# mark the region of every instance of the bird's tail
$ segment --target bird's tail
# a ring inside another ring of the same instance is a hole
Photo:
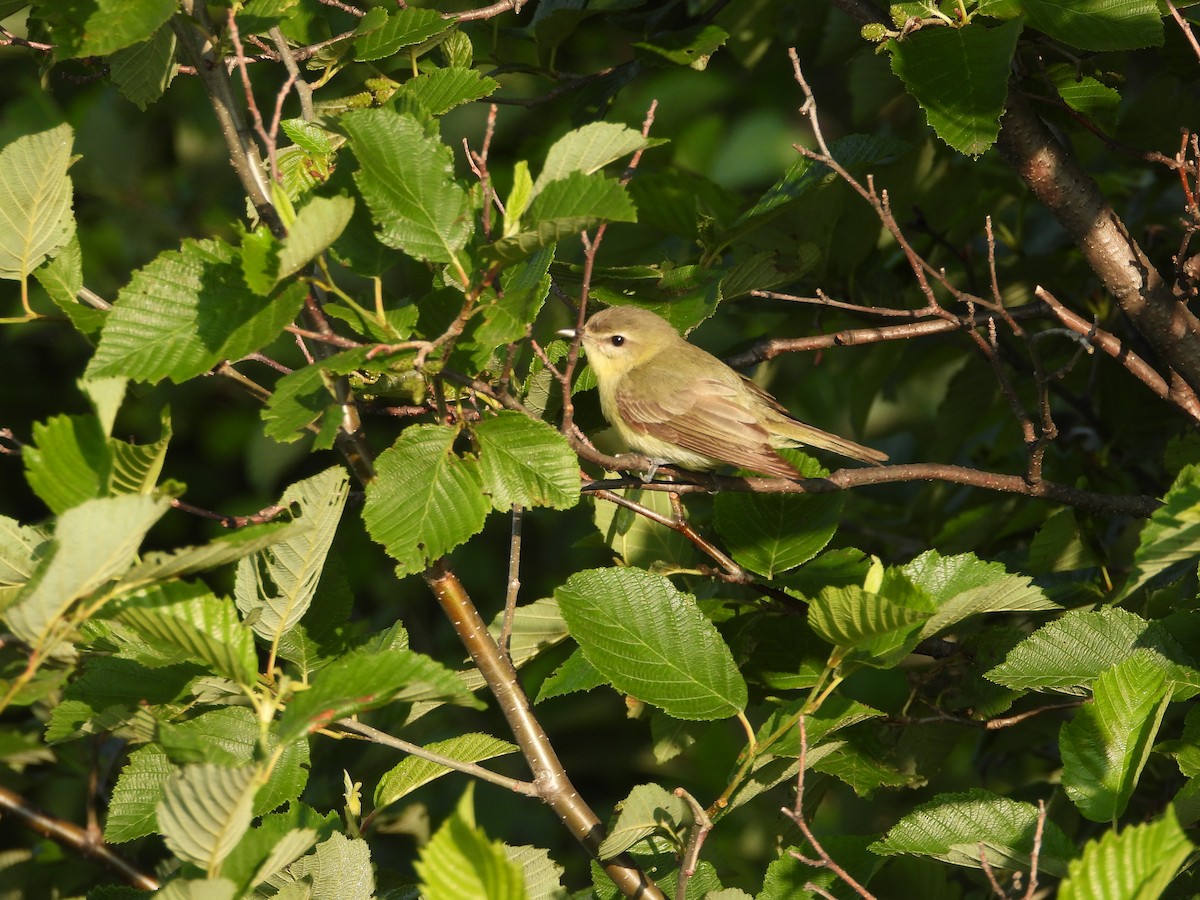
[[[790,418],[781,418],[772,424],[772,432],[790,444],[798,444],[836,453],[848,458],[876,465],[880,465],[888,460],[888,454],[854,442]]]

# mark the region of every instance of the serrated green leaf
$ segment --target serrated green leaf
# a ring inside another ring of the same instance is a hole
[[[541,309],[551,287],[551,280],[547,272],[554,255],[554,246],[547,246],[518,264],[506,267],[501,276],[503,291],[500,295],[492,294],[480,305],[477,316],[481,321],[474,338],[481,346],[495,347],[521,340]]]
[[[590,175],[575,171],[564,178],[550,182],[531,202],[522,224],[522,230],[483,248],[486,257],[508,262],[516,261],[542,248],[604,222],[635,222],[638,216],[626,188],[616,180],[607,178],[598,173]]]
[[[427,900],[460,900],[477,897],[492,900],[527,900],[521,866],[509,861],[502,843],[490,841],[482,831],[474,826],[473,813],[463,807],[470,803],[471,792],[469,790],[458,811],[446,820],[422,850],[415,867],[421,883],[421,896]]]
[[[266,435],[282,443],[297,441],[306,431],[306,427],[337,406],[330,384],[325,375],[342,375],[353,371],[362,365],[372,348],[363,347],[342,352],[308,366],[297,369],[279,380],[262,413]],[[318,440],[318,449],[326,449],[332,445],[334,434],[330,433],[325,444]],[[333,422],[335,429],[337,415],[326,417],[326,422]]]
[[[50,536],[40,529],[23,525],[11,518],[0,516],[0,614],[5,610],[32,576],[36,568],[40,555],[49,548]]]
[[[453,27],[453,20],[444,18],[436,10],[408,8],[389,13],[381,7],[375,7],[360,19],[354,40],[355,60],[359,62],[377,60],[391,55],[401,48],[420,43]]]
[[[355,205],[352,198],[338,195],[334,197],[314,197],[299,210],[284,239],[277,241],[265,229],[247,234],[243,246],[243,267],[248,285],[260,295],[266,296],[282,281],[297,272],[329,247],[340,236],[352,217]]]
[[[989,864],[996,868],[1029,871],[1039,810],[1032,804],[1019,802],[980,790],[973,790],[959,794],[943,794],[919,806],[890,829],[883,839],[871,845],[871,850],[882,855],[908,854],[931,857],[956,865],[980,868],[980,847],[982,843]],[[1038,865],[1043,872],[1062,877],[1075,853],[1073,845],[1053,822],[1046,822],[1042,838]]]
[[[1021,0],[1020,6],[1030,26],[1072,47],[1095,51],[1129,50],[1164,45],[1164,36],[1161,15],[1155,0]]]
[[[289,540],[276,543],[239,562],[235,584],[235,597],[239,608],[257,635],[275,648],[284,634],[291,630],[306,613],[316,591],[349,491],[349,477],[342,467],[333,467],[320,474],[296,483],[285,491],[279,503],[282,507],[298,506],[299,520],[312,526]]]
[[[434,762],[415,756],[409,756],[382,776],[374,793],[374,804],[377,809],[381,809],[401,799],[421,787],[449,773],[453,770]],[[516,752],[518,746],[486,734],[471,733],[428,744],[425,749],[462,762],[475,763]]]
[[[464,542],[481,529],[490,507],[477,466],[455,455],[452,448],[457,436],[457,429],[438,425],[408,427],[392,447],[380,454],[376,464],[377,478],[367,486],[363,517],[368,531],[398,563],[398,573],[417,572],[445,553]]]
[[[665,833],[671,840],[680,841],[684,829],[693,823],[692,812],[682,798],[678,797],[656,784],[643,784],[635,787],[621,803],[618,817],[598,852],[601,859],[611,858],[629,849],[639,841],[655,833]]]
[[[167,251],[136,273],[121,293],[105,323],[97,351],[88,367],[88,376],[123,375],[134,380],[156,382],[166,378],[178,383],[201,374],[226,358],[238,359],[270,342],[297,315],[305,297],[304,285],[293,284],[269,298],[258,297],[246,288],[234,248],[220,241],[185,241],[180,251]]]
[[[76,228],[72,206],[73,186],[66,172],[72,164],[73,131],[69,125],[63,124],[51,129],[20,137],[0,150],[0,279],[23,280],[72,238]]]
[[[562,885],[563,867],[552,860],[547,850],[529,845],[515,846],[505,844],[504,848],[507,858],[512,862],[521,867],[528,900],[567,900],[567,893]]]
[[[769,579],[809,561],[827,545],[835,533],[844,504],[844,497],[837,493],[821,495],[720,493],[714,499],[714,525],[735,561],[754,572]],[[803,454],[783,452],[805,477],[819,477],[828,473],[817,461]]]
[[[826,587],[809,605],[808,623],[818,635],[841,649],[844,658],[876,667],[887,668],[897,663],[907,655],[919,641],[923,625],[930,618],[933,608],[932,600],[923,589],[915,585],[900,571],[892,569],[886,572],[878,594],[854,585],[843,587]]]
[[[1153,513],[1143,529],[1138,547],[1134,555],[1134,568],[1119,595],[1118,602],[1125,599],[1158,577],[1170,577],[1177,572],[1194,571],[1200,552],[1200,466],[1189,465],[1180,472],[1164,499],[1163,505]]]
[[[4,616],[10,629],[28,643],[45,651],[56,644],[63,617],[75,602],[125,571],[133,561],[145,534],[168,508],[168,500],[156,497],[128,495],[89,500],[66,511],[59,517],[51,550],[43,558],[33,578],[26,584]]]
[[[106,55],[150,38],[154,33],[176,10],[175,0],[92,0],[88,3],[50,4],[44,7],[47,18],[52,26],[55,43],[55,55],[61,59]]]
[[[119,50],[111,55],[108,60],[111,78],[123,95],[143,111],[162,96],[176,74],[175,56],[177,39],[174,31],[166,24],[156,30],[150,38]]]
[[[471,68],[452,67],[424,73],[405,82],[401,88],[401,93],[417,101],[432,115],[439,116],[460,105],[489,96],[499,88],[498,82]]]
[[[1195,848],[1181,828],[1173,810],[1169,806],[1163,817],[1154,822],[1128,826],[1120,831],[1110,830],[1085,845],[1080,856],[1070,861],[1066,878],[1060,883],[1057,897],[1061,900],[1124,900],[1128,898],[1150,899],[1161,897]]]
[[[258,663],[252,632],[242,624],[232,601],[216,597],[202,585],[182,582],[166,582],[121,598],[110,607],[109,613],[120,622],[135,630],[146,642],[162,649],[169,663],[184,657],[205,663],[219,673],[244,686],[252,685],[257,681]]]
[[[1095,681],[1093,702],[1082,707],[1072,721],[1062,725],[1060,747],[1063,760],[1062,783],[1068,795],[1085,817],[1097,822],[1116,821],[1124,812],[1147,760],[1171,695],[1164,671],[1150,651],[1139,651],[1106,671]]]
[[[127,590],[172,577],[179,577],[219,567],[238,560],[275,543],[290,540],[309,529],[309,523],[297,521],[289,523],[269,523],[247,527],[232,533],[220,536],[208,544],[186,547],[171,552],[153,552],[144,555],[139,563],[130,569],[120,580],[121,587]]]
[[[385,650],[378,652],[360,650],[340,658],[316,673],[310,685],[292,698],[280,722],[277,733],[281,742],[287,744],[342,717],[381,705],[397,698],[404,700],[446,700],[472,706],[479,705],[452,671],[428,657],[410,650]]]
[[[732,716],[746,708],[747,690],[730,652],[714,625],[699,611],[693,598],[676,590],[666,578],[635,569],[597,569],[577,573],[555,592],[561,611],[586,658],[619,690],[658,707],[673,717],[691,720],[711,720]]]
[[[251,824],[253,795],[258,785],[259,773],[256,766],[245,766],[235,769],[206,764],[186,767],[170,776],[165,785],[163,798],[157,806],[158,823],[167,846],[179,857],[212,873],[238,842]]]
[[[340,900],[372,900],[375,896],[375,882],[369,847],[365,840],[349,838],[335,831],[310,854],[301,858],[288,868],[283,883],[298,883],[302,888],[293,896],[299,898],[336,898]],[[283,900],[286,892],[282,891],[275,896]]]
[[[547,153],[543,167],[533,188],[533,195],[540,193],[548,184],[577,172],[589,175],[614,162],[652,144],[637,131],[620,124],[605,122],[594,122],[572,131],[557,140]]]
[[[131,752],[117,779],[110,801],[103,837],[110,843],[122,843],[158,832],[156,808],[162,797],[166,782],[174,769],[165,753],[159,746],[151,744]]]
[[[90,416],[57,416],[33,426],[33,445],[23,449],[22,457],[27,481],[36,494],[54,513],[59,514],[87,500],[108,495],[112,477],[113,463],[112,452],[105,434],[97,418]]]
[[[578,691],[587,691],[608,683],[607,679],[587,658],[581,650],[576,650],[548,677],[542,682],[536,699],[536,703]]]
[[[355,179],[377,225],[379,239],[388,246],[400,249],[418,259],[446,263],[451,262],[466,243],[473,230],[465,189],[453,179],[452,157],[448,147],[429,136],[415,117],[389,109],[351,111],[341,118],[360,166]],[[403,12],[431,12],[423,10],[407,10]]]
[[[1050,690],[1083,696],[1100,674],[1140,651],[1152,653],[1158,665],[1174,683],[1174,698],[1183,699],[1200,691],[1200,677],[1191,658],[1159,624],[1147,621],[1123,609],[1104,608],[1096,611],[1072,611],[1033,633],[1010,652],[1003,663],[986,673],[988,680],[1019,690]]]
[[[1023,25],[1019,18],[992,28],[976,23],[960,27],[929,28],[911,34],[901,41],[889,41],[893,70],[924,110],[929,124],[943,141],[959,152],[973,156],[979,156],[995,142],[1006,99],[1012,58]]]
[[[483,489],[490,495],[494,509],[507,510],[515,506],[547,506],[558,509],[569,509],[579,502],[580,477],[577,457],[564,436],[548,424],[514,411],[499,411],[496,415],[483,418],[473,429],[480,447],[479,458]]]
[[[1002,564],[985,562],[970,553],[946,557],[930,549],[901,568],[914,584],[928,592],[938,609],[925,624],[921,633],[922,637],[930,636],[973,615],[994,612],[1059,610],[1059,606],[1048,598],[1027,576],[1009,574]]]

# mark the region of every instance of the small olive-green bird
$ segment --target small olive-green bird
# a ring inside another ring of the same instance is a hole
[[[636,307],[611,307],[591,316],[582,330],[582,344],[597,380],[603,414],[629,446],[658,463],[668,462],[695,469],[710,469],[726,464],[765,474],[793,478],[803,476],[776,452],[776,448],[808,446],[877,465],[889,459],[885,454],[795,420],[776,399],[711,354],[685,341],[663,317]],[[561,333],[573,337],[573,329]]]

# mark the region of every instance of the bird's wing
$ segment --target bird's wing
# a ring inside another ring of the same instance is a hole
[[[757,472],[785,477],[798,477],[799,473],[771,448],[769,432],[759,423],[754,411],[737,402],[741,393],[733,386],[717,379],[695,379],[685,382],[677,377],[666,376],[664,382],[649,390],[622,388],[616,394],[618,410],[624,422],[633,430],[708,458]]]

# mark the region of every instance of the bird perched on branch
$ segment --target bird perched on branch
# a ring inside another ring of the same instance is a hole
[[[727,464],[765,474],[793,478],[803,477],[793,466],[776,452],[777,448],[805,446],[833,452],[854,460],[880,465],[888,455],[795,420],[776,399],[711,354],[685,341],[663,317],[637,307],[611,307],[592,316],[582,328],[582,343],[598,384],[603,414],[629,446],[658,463],[674,463],[693,469],[708,469]],[[576,331],[569,329],[559,333],[572,338]]]

